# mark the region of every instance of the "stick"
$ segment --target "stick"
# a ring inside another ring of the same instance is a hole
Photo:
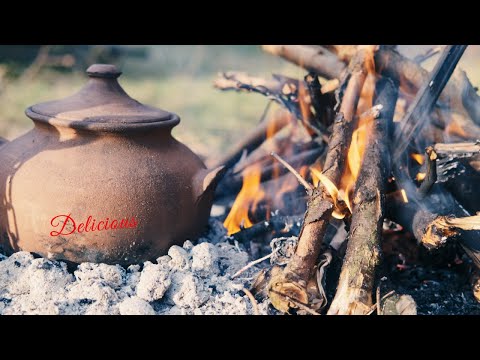
[[[289,171],[294,175],[299,182],[305,189],[308,193],[309,192],[313,191],[313,186],[304,179],[291,165],[274,152],[272,152],[271,155],[273,157],[278,161]]]
[[[395,175],[400,186],[406,189],[409,196],[409,200],[408,204],[391,201],[388,203],[387,210],[388,218],[400,224],[414,235],[418,242],[429,249],[434,249],[442,246],[452,239],[457,239],[469,257],[480,267],[480,232],[472,230],[468,231],[461,231],[453,226],[448,226],[448,221],[453,221],[453,218],[463,218],[471,216],[441,184],[436,183],[428,196],[421,200],[416,197],[416,191],[411,189],[415,187],[410,181],[403,179],[401,180]],[[458,221],[462,226],[462,220]]]
[[[222,73],[219,76],[214,82],[214,86],[218,89],[224,91],[230,90],[241,91],[245,91],[258,93],[284,106],[290,112],[300,119],[302,118],[302,113],[300,108],[298,99],[299,95],[300,81],[281,75],[273,75],[273,79],[269,80],[251,76],[243,72],[230,71]]]
[[[306,286],[311,275],[319,255],[324,235],[334,207],[334,200],[330,197],[321,182],[310,198],[299,237],[299,242],[295,253],[285,268],[272,277],[268,285],[268,293],[274,307],[283,312],[288,312],[289,308],[298,306],[293,302],[287,301],[285,297],[279,296],[278,293],[287,295],[300,301],[307,298]],[[334,122],[323,173],[333,184],[339,184],[346,162],[346,156],[349,147],[354,126],[354,117],[361,91],[367,75],[366,64],[368,55],[367,48],[358,51],[356,56],[352,59],[352,74],[349,80],[338,116]]]
[[[265,234],[278,232],[288,228],[294,228],[298,223],[298,228],[303,220],[303,216],[273,216],[270,220],[266,221],[259,222],[251,227],[240,231],[230,236],[235,240],[236,240],[240,243],[246,243],[256,238]]]
[[[318,75],[328,79],[340,78],[345,68],[345,64],[339,60],[337,56],[329,51],[325,48],[320,46],[292,45],[262,45],[262,49],[266,52],[283,58],[295,64],[304,68],[309,71],[317,73]]]
[[[462,143],[454,143],[444,144],[440,143],[434,145],[435,153],[436,151],[440,156],[447,156],[451,155],[457,157],[471,157],[480,153],[480,142],[466,142]]]
[[[254,312],[254,315],[259,315],[258,305],[256,301],[254,296],[253,295],[248,289],[244,288],[240,289],[245,293],[251,302],[252,303],[252,307]]]
[[[313,315],[320,315],[319,313],[309,307],[304,303],[301,302],[294,298],[284,294],[275,291],[271,291],[273,292],[278,296],[283,298],[288,301],[293,303],[298,308],[305,311],[310,314]]]
[[[253,261],[249,263],[238,271],[233,275],[232,274],[231,279],[233,279],[237,277],[247,270],[256,265],[270,258],[277,252],[281,249],[279,248],[277,248],[271,253],[263,257]]]
[[[436,169],[439,182],[446,182],[459,176],[474,175],[470,178],[474,182],[478,179],[478,175],[468,163],[468,158],[473,158],[480,154],[480,143],[467,143],[437,144],[433,146],[438,158]],[[461,179],[455,182],[461,183],[459,189],[464,187],[470,185],[468,179]],[[470,174],[466,173],[468,169],[471,169]]]
[[[419,90],[407,113],[402,120],[395,134],[395,150],[393,154],[394,161],[397,161],[406,149],[415,134],[421,131],[429,119],[428,115],[451,76],[458,62],[466,49],[466,45],[449,45],[444,50],[441,57],[430,75]]]
[[[480,230],[480,215],[458,218],[446,216],[436,220],[436,227],[451,228],[466,230]]]
[[[378,81],[376,88],[376,103],[383,105],[382,115],[369,124],[370,134],[367,144],[363,163],[361,167],[354,194],[352,221],[350,229],[347,250],[341,272],[336,294],[327,314],[355,314],[364,315],[368,313],[372,306],[372,296],[376,267],[379,263],[381,251],[380,246],[384,214],[385,189],[391,166],[388,148],[389,146],[388,136],[394,113],[398,94],[397,86],[389,78],[384,78]]]
[[[293,121],[293,120],[289,114],[285,112],[280,112],[266,120],[264,118],[262,122],[237,143],[229,149],[227,153],[220,157],[215,157],[207,159],[207,167],[214,168],[223,165],[228,168],[232,167],[241,157],[244,152],[249,153],[254,149],[261,145],[266,139],[268,130],[269,135],[275,134]]]

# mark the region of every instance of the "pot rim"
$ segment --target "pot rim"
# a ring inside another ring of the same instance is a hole
[[[179,124],[180,120],[179,116],[174,113],[170,113],[172,118],[165,120],[157,120],[138,122],[133,122],[123,123],[119,122],[115,123],[111,122],[97,122],[99,121],[94,119],[88,120],[69,120],[56,117],[52,117],[40,114],[32,110],[32,105],[25,110],[25,115],[35,122],[36,121],[55,126],[80,130],[108,132],[119,132],[140,131],[164,128],[172,128]]]

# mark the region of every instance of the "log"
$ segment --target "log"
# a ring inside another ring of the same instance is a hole
[[[465,142],[461,143],[451,143],[445,144],[443,143],[435,144],[434,147],[435,152],[441,157],[452,156],[464,158],[465,157],[472,157],[480,153],[480,142]]]
[[[206,162],[207,167],[214,168],[223,165],[227,168],[230,168],[235,165],[244,153],[248,154],[261,145],[267,139],[267,134],[271,136],[278,132],[294,120],[290,114],[285,111],[279,111],[274,115],[264,120],[237,143],[230,148],[225,154],[219,157],[217,156],[207,159]]]
[[[480,267],[480,231],[462,231],[460,226],[448,225],[451,224],[465,224],[465,218],[470,217],[470,213],[461,206],[451,193],[447,191],[443,185],[437,183],[427,197],[421,200],[416,197],[413,184],[404,180],[398,185],[404,187],[409,195],[409,202],[405,204],[394,201],[389,202],[387,208],[387,217],[392,220],[400,224],[414,235],[418,242],[430,250],[438,248],[445,245],[448,241],[457,240],[465,251],[478,267]],[[466,222],[472,220],[467,218]]]
[[[395,150],[393,154],[393,160],[397,161],[404,152],[412,139],[426,124],[429,119],[428,115],[435,104],[437,100],[450,78],[458,62],[466,49],[466,45],[447,45],[443,51],[442,55],[434,68],[418,91],[414,100],[396,130],[395,135]]]
[[[336,294],[328,311],[328,315],[365,315],[369,313],[373,303],[372,296],[376,268],[380,261],[381,251],[380,246],[384,216],[385,189],[391,166],[389,148],[389,129],[393,122],[393,117],[398,94],[398,86],[390,79],[384,77],[376,83],[376,104],[383,104],[382,115],[368,124],[370,129],[362,165],[354,192],[352,221],[350,228],[347,249],[338,284]]]
[[[320,183],[315,190],[311,193],[301,230],[299,236],[299,242],[295,253],[283,271],[272,271],[272,277],[269,282],[267,288],[272,305],[281,311],[286,312],[298,306],[293,302],[288,300],[285,296],[292,298],[301,303],[308,303],[307,285],[312,273],[321,249],[323,238],[333,211],[335,203],[322,183]],[[366,63],[370,54],[366,48],[358,51],[356,56],[352,60],[352,72],[343,99],[339,114],[334,122],[324,167],[323,175],[334,184],[339,184],[346,164],[346,157],[350,143],[355,123],[355,114],[361,91],[367,75]]]
[[[314,72],[327,79],[331,79],[340,78],[346,66],[343,62],[339,60],[337,56],[325,48],[320,46],[294,45],[262,45],[262,49],[266,52],[283,58],[297,65],[302,67],[311,72]]]
[[[445,144],[439,143],[434,146],[434,150],[437,155],[438,159],[436,163],[437,173],[439,182],[446,182],[461,175],[463,176],[473,174],[473,176],[478,178],[478,174],[476,174],[476,169],[469,164],[470,161],[476,162],[475,161],[480,153],[480,143],[462,143],[457,143]]]

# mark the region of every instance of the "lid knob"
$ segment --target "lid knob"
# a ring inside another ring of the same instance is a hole
[[[122,73],[115,65],[107,64],[92,64],[86,71],[89,77],[96,78],[118,78]]]

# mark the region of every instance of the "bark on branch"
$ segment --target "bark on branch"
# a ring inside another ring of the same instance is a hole
[[[297,304],[278,294],[286,295],[302,303],[308,302],[308,297],[306,287],[319,255],[324,235],[332,213],[334,209],[334,201],[328,194],[321,182],[318,187],[314,190],[310,197],[299,237],[299,243],[295,253],[290,261],[283,271],[275,271],[268,285],[268,293],[273,305],[280,311],[288,312],[290,308],[295,308]],[[345,167],[346,157],[350,143],[353,130],[356,109],[360,95],[367,73],[366,66],[367,58],[370,54],[366,48],[358,51],[356,56],[352,60],[352,72],[343,99],[340,111],[334,123],[324,167],[323,175],[335,184],[339,183]]]
[[[339,60],[337,56],[325,48],[320,46],[294,45],[261,45],[264,51],[273,55],[279,56],[293,63],[317,74],[327,79],[331,79],[340,78],[346,67],[344,63]]]
[[[370,129],[365,155],[354,192],[352,222],[350,228],[348,245],[335,297],[327,314],[352,314],[363,315],[368,314],[372,306],[372,294],[376,268],[380,261],[380,245],[384,215],[385,188],[390,171],[389,136],[389,128],[393,121],[393,115],[398,94],[397,85],[391,80],[386,77],[378,81],[376,88],[376,104],[383,104],[381,116],[368,125]]]

